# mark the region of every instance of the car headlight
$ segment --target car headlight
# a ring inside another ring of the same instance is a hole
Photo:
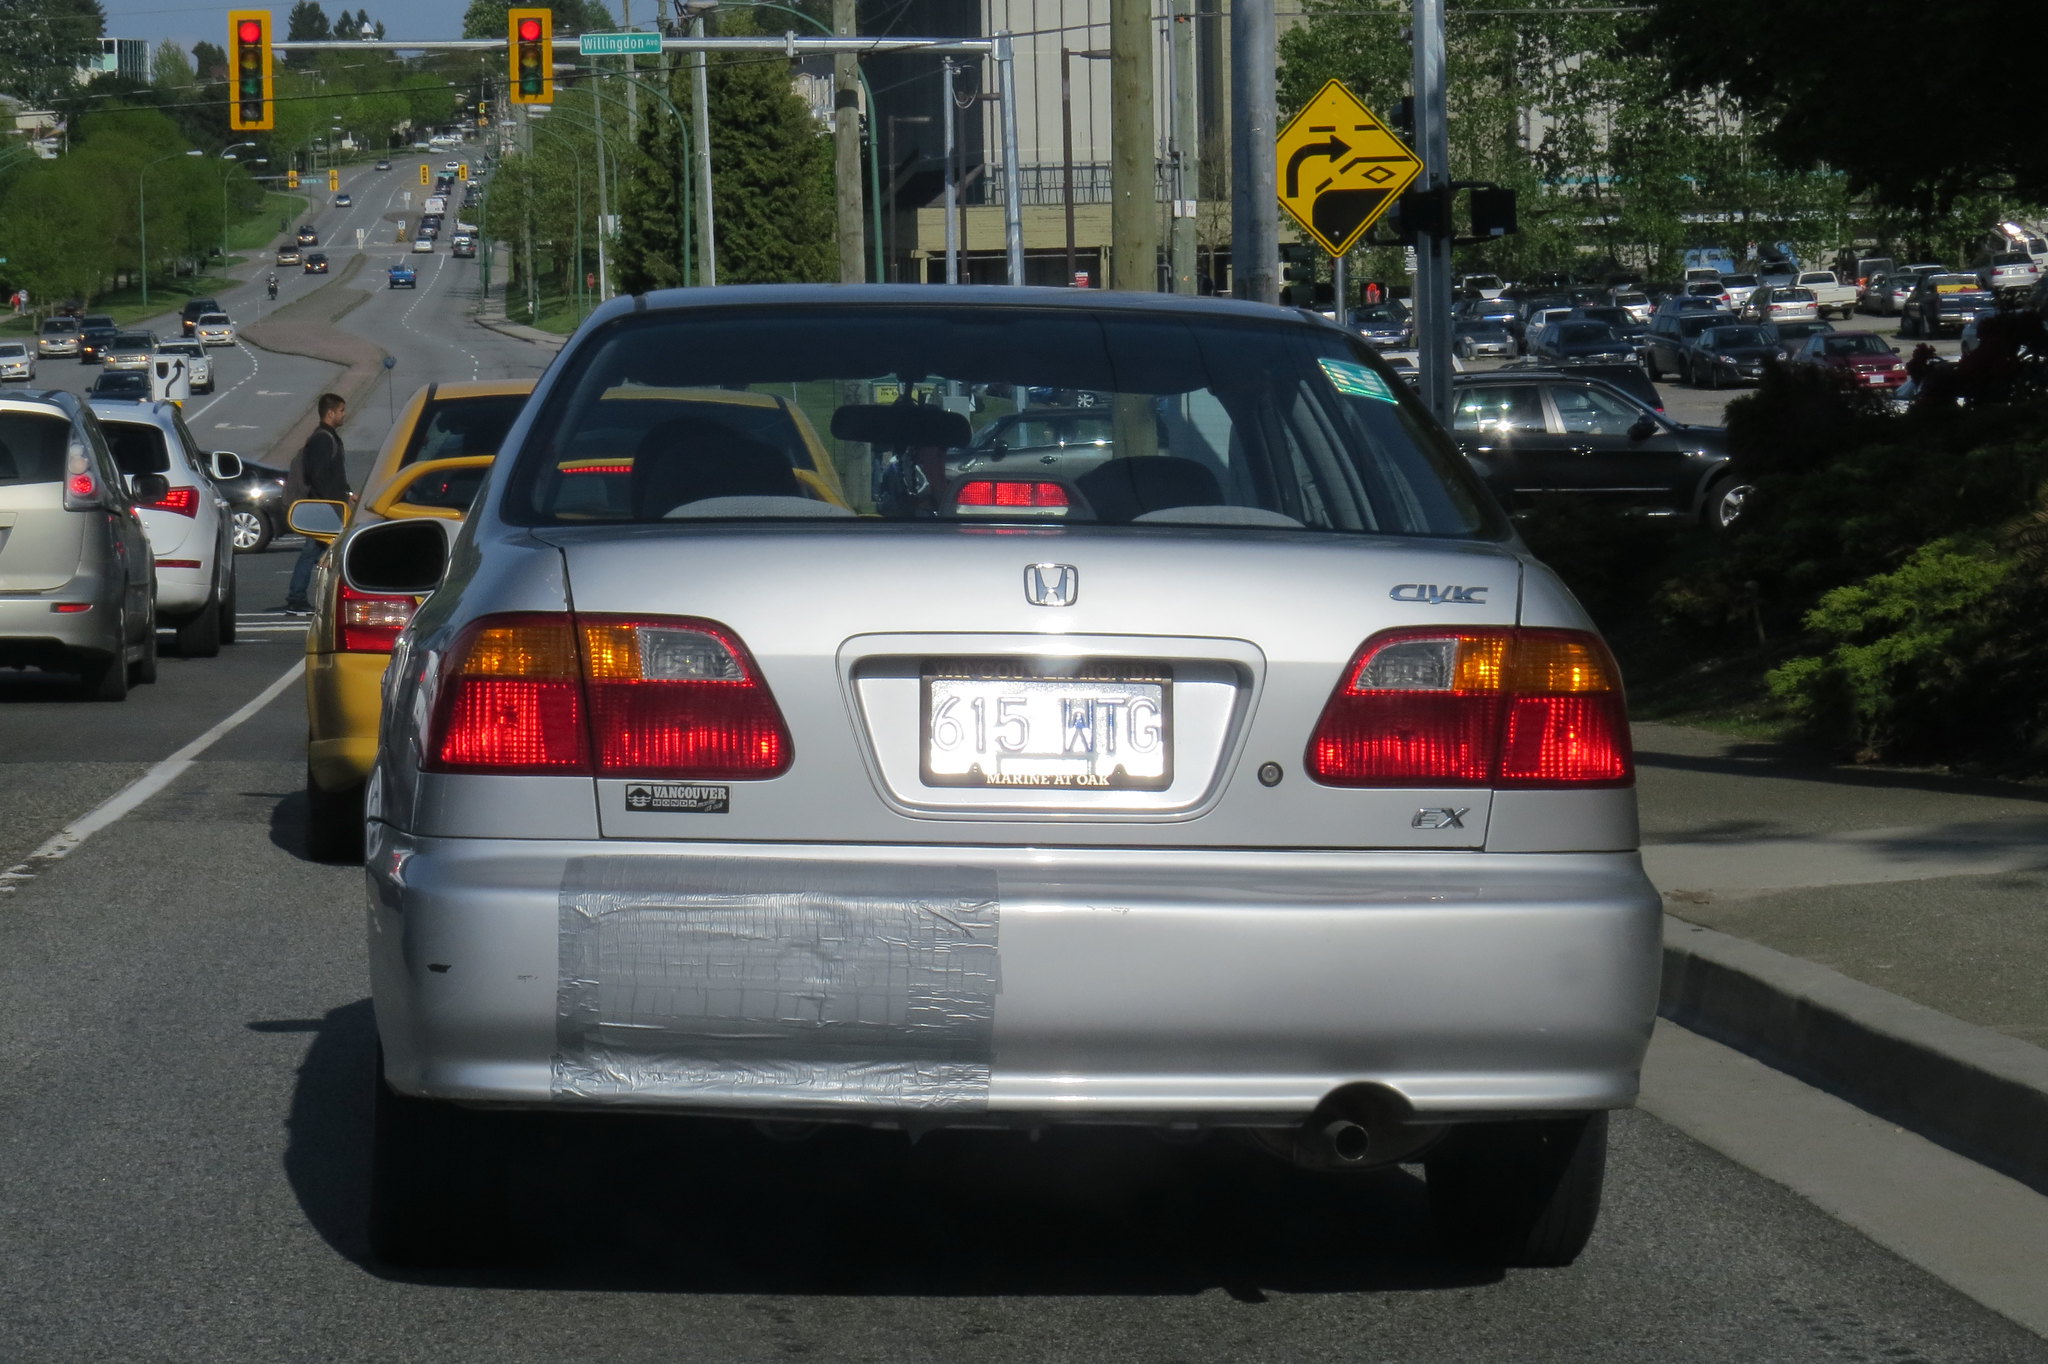
[[[1737,358],[1729,355],[1718,355],[1714,358],[1719,362],[1733,365],[1738,363]]]

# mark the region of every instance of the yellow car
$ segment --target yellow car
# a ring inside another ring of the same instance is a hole
[[[382,678],[393,644],[419,603],[414,597],[369,597],[349,590],[334,569],[339,557],[330,551],[316,574],[310,595],[314,607],[307,638],[306,690],[308,711],[307,795],[309,852],[319,860],[346,861],[361,857],[364,788],[376,755]],[[303,509],[325,507],[341,513],[340,533],[313,533],[332,545],[360,526],[411,516],[461,520],[533,386],[532,380],[431,384],[414,395],[402,410],[351,510],[334,503],[294,503],[291,519],[297,529]]]

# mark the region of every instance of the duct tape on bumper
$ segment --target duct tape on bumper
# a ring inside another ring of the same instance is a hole
[[[569,862],[561,892],[557,1048],[552,1092],[560,1099],[624,1103],[685,1099],[718,1106],[783,1110],[845,1106],[982,1112],[987,1104],[999,975],[997,878],[992,870],[958,866],[890,867],[837,862],[698,857],[591,857]]]

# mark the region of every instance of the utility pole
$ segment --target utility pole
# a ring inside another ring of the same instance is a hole
[[[1157,291],[1158,226],[1153,95],[1153,28],[1149,4],[1127,3],[1110,5],[1112,254],[1109,287],[1120,290]]]
[[[1417,262],[1412,303],[1416,319],[1418,383],[1420,399],[1445,425],[1449,425],[1451,398],[1450,282],[1452,231],[1450,220],[1446,75],[1445,0],[1414,0],[1413,67],[1417,151],[1423,161],[1422,190],[1434,196],[1441,209],[1435,216],[1437,231],[1420,233],[1415,246]]]
[[[627,55],[620,59],[628,74],[626,82],[627,126],[628,139],[632,142],[637,136],[638,123],[637,116],[637,82],[631,75],[637,65],[637,56]],[[631,16],[631,0],[621,0],[621,28],[630,32],[633,26]]]
[[[959,284],[959,256],[960,244],[955,201],[959,192],[954,164],[957,114],[955,91],[955,63],[950,56],[942,61],[942,97],[944,126],[942,143],[945,226],[945,277],[948,284]]]
[[[717,285],[717,265],[710,137],[710,112],[708,106],[707,53],[701,48],[692,53],[693,100],[695,107],[694,129],[697,143],[700,187],[699,256],[700,261],[699,282],[707,287]],[[701,38],[706,33],[702,10],[691,14],[691,36]]]
[[[1232,292],[1236,298],[1267,303],[1278,302],[1277,192],[1274,143],[1277,134],[1275,22],[1272,5],[1241,0],[1231,6],[1232,196]]]
[[[598,215],[596,227],[596,248],[598,271],[598,298],[601,303],[611,297],[606,245],[607,223],[607,191],[605,157],[605,137],[603,115],[603,100],[593,89],[592,104],[595,131],[593,144],[597,165]]]
[[[833,124],[835,155],[834,166],[839,272],[841,283],[859,283],[865,280],[861,180],[860,116],[858,90],[858,57],[852,53],[841,53],[834,56],[834,79]],[[832,29],[834,36],[845,38],[857,36],[856,0],[833,0]]]
[[[1173,0],[1168,14],[1172,85],[1171,133],[1174,173],[1173,179],[1174,209],[1171,232],[1173,292],[1190,295],[1197,292],[1198,222],[1191,209],[1200,196],[1194,158],[1198,135],[1197,118],[1194,4],[1189,0]]]

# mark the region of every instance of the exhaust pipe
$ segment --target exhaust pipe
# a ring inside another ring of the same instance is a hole
[[[1369,1130],[1358,1122],[1346,1117],[1336,1117],[1323,1122],[1313,1135],[1322,1155],[1329,1162],[1344,1165],[1353,1165],[1365,1162],[1373,1145]]]

